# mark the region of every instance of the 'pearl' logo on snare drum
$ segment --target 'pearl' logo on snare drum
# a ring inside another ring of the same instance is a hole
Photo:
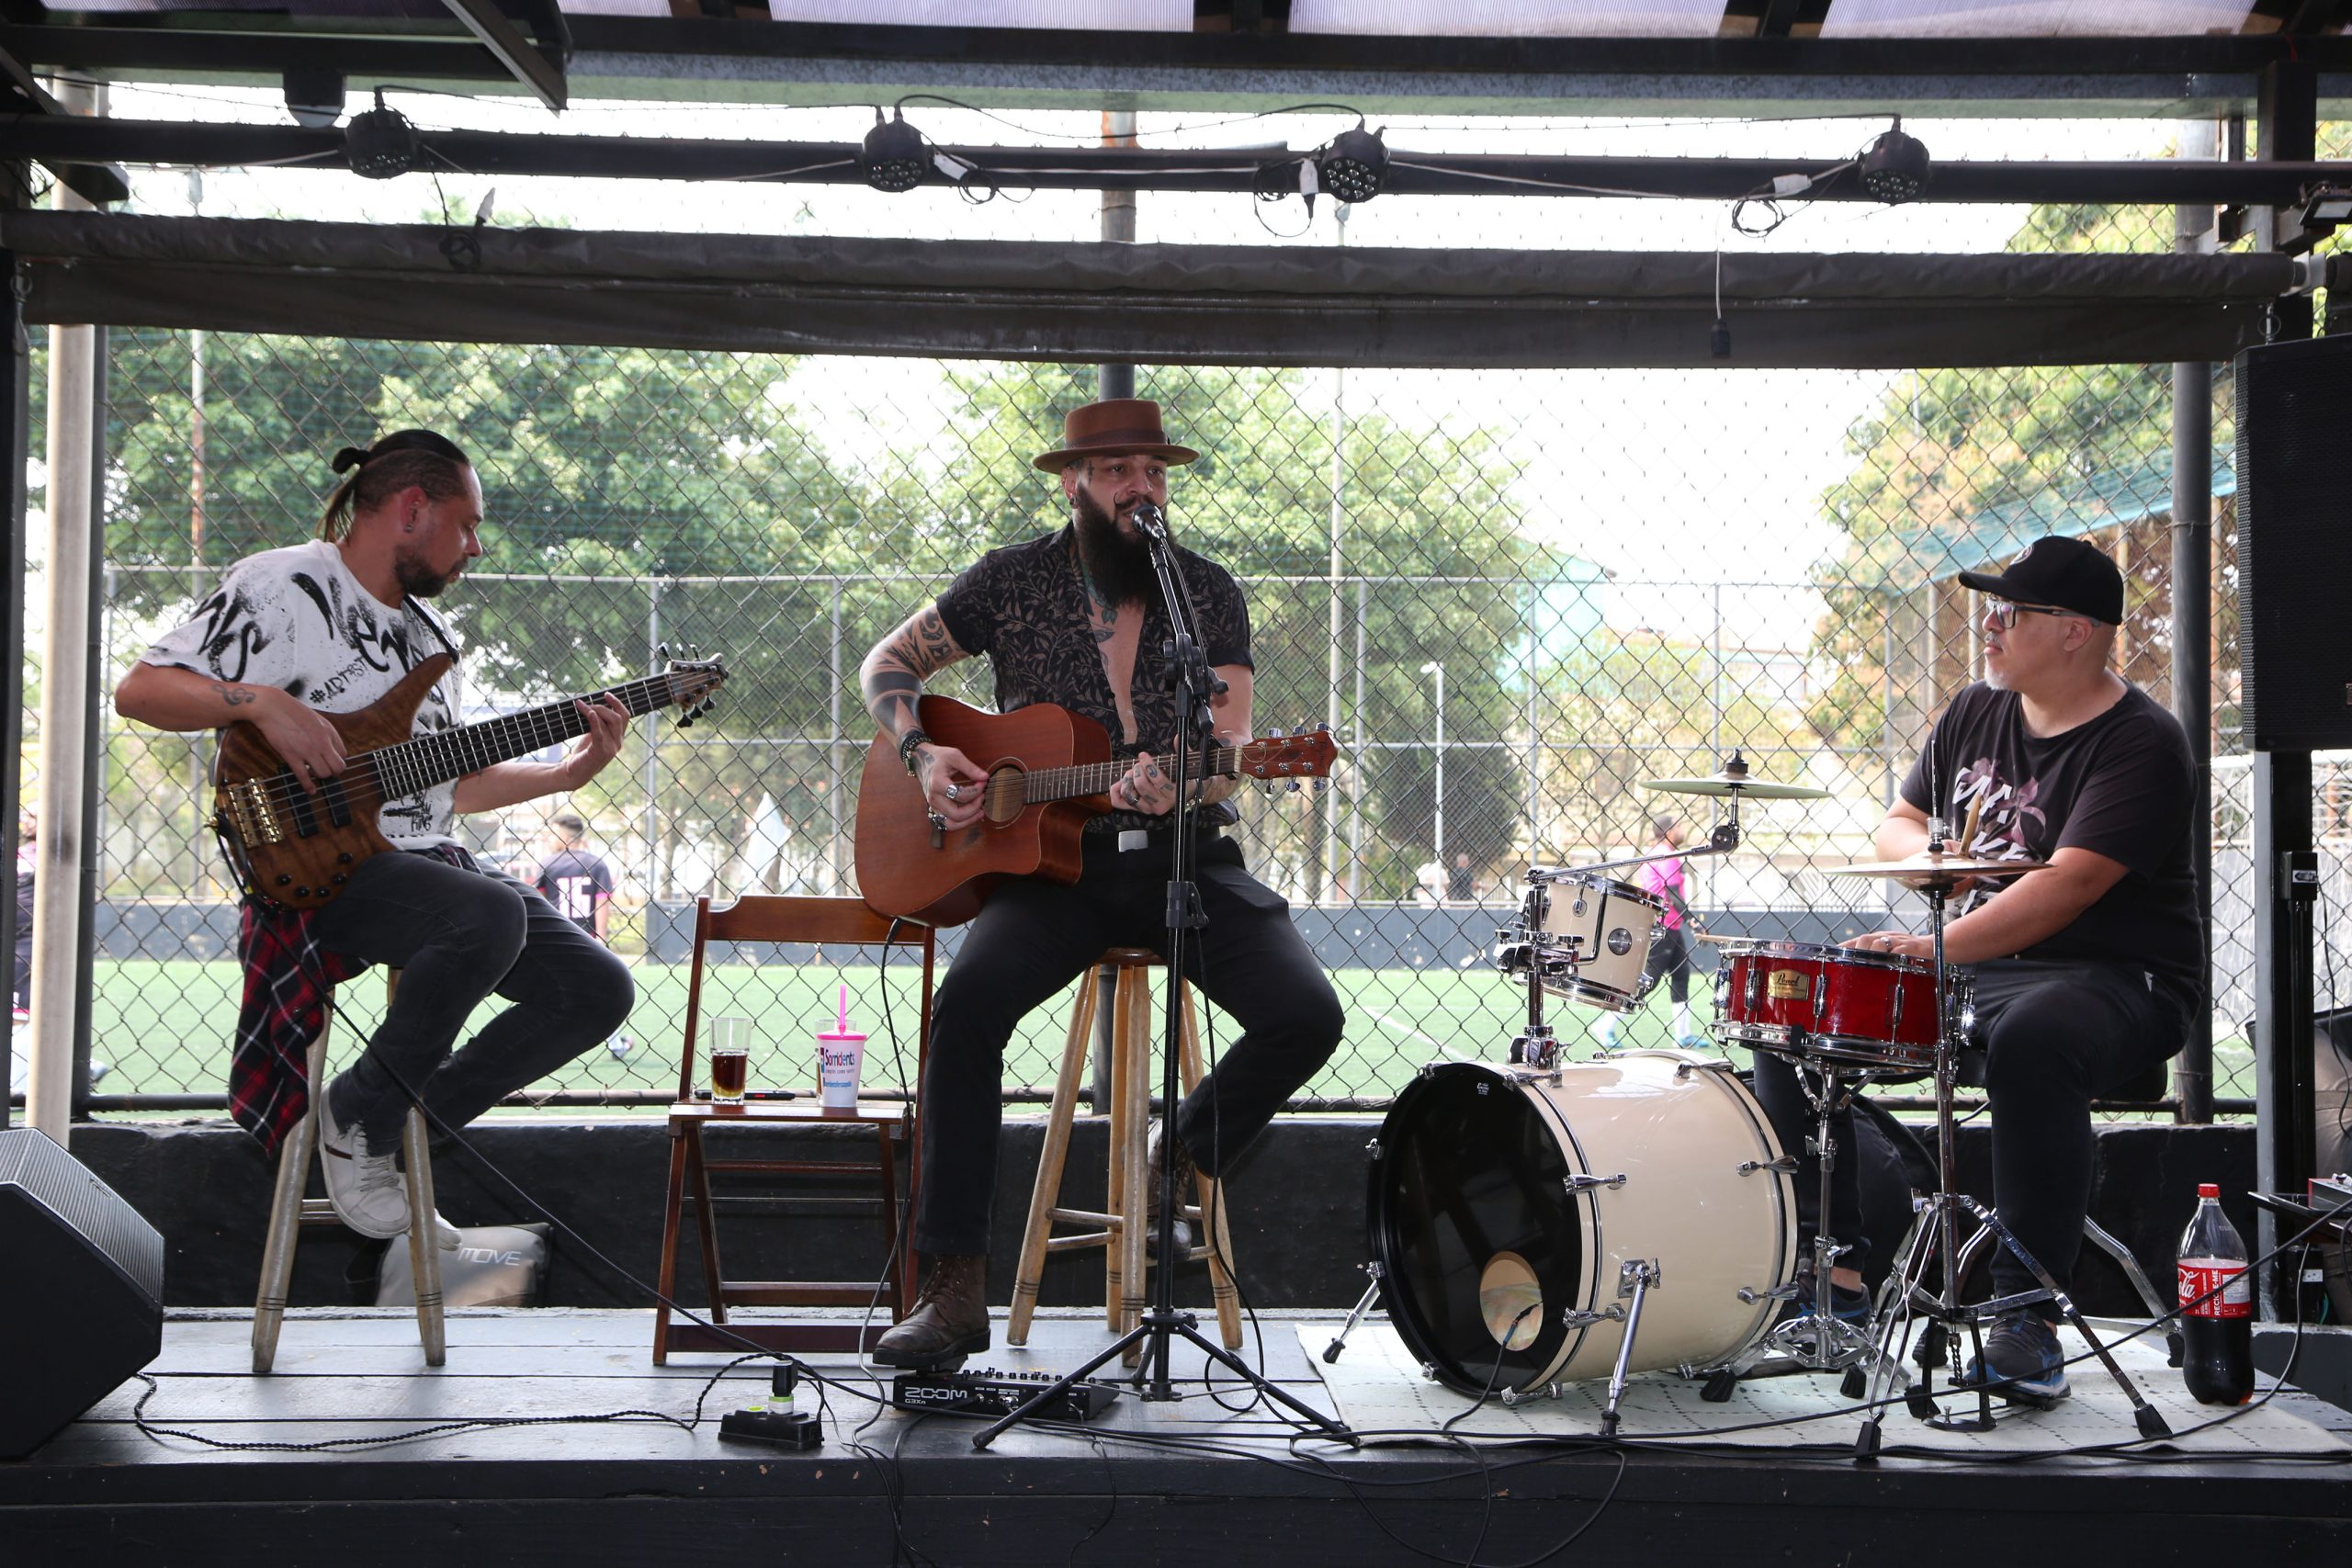
[[[1606,940],[1606,944],[1612,954],[1623,956],[1630,952],[1634,944],[1633,935],[1627,928],[1619,927],[1611,930]]]
[[[1770,972],[1767,978],[1767,996],[1773,1000],[1804,1000],[1810,997],[1812,976],[1801,971],[1782,969]]]

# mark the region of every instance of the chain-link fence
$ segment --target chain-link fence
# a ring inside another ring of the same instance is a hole
[[[2095,538],[2132,583],[2123,670],[2169,701],[2169,367],[2128,366],[1924,372],[1339,372],[1144,367],[1138,388],[1204,457],[1178,477],[1171,512],[1187,542],[1236,571],[1253,610],[1257,728],[1329,724],[1341,752],[1329,790],[1244,795],[1240,835],[1253,868],[1286,896],[1349,1003],[1348,1038],[1306,1101],[1378,1101],[1434,1055],[1495,1055],[1524,1007],[1486,956],[1531,864],[1572,865],[1639,852],[1669,816],[1703,843],[1716,803],[1645,789],[1644,780],[1713,772],[1736,750],[1759,777],[1818,785],[1827,799],[1747,805],[1738,852],[1690,862],[1690,898],[1710,930],[1825,942],[1920,909],[1831,871],[1860,859],[1933,714],[1977,669],[1982,634],[1954,578],[2052,530]],[[617,761],[572,801],[619,885],[609,939],[636,966],[639,1001],[625,1032],[540,1088],[568,1100],[666,1100],[677,1067],[693,899],[757,891],[854,892],[854,786],[871,733],[854,688],[865,649],[984,549],[1061,525],[1059,491],[1027,459],[1057,442],[1061,411],[1095,394],[1092,367],[351,341],[116,329],[111,333],[104,623],[110,680],[234,558],[306,536],[335,447],[402,423],[441,427],[471,450],[490,491],[489,556],[447,601],[468,652],[469,718],[598,688],[691,647],[729,665],[716,711],[689,729],[649,716]],[[208,738],[165,736],[107,717],[92,1036],[100,1105],[217,1095],[237,1000],[233,903],[206,832]],[[2244,1030],[2252,959],[2227,545],[2214,570],[2216,1092],[2252,1094]],[[737,974],[786,1082],[807,1077],[802,1043],[831,1014],[831,968]],[[1713,948],[1697,942],[1687,1010],[1660,985],[1620,1029],[1633,1043],[1707,1039]],[[2169,236],[2170,215],[2085,210],[2028,225],[2032,249]],[[548,852],[548,800],[465,823],[483,858],[526,870]],[[1007,1060],[1016,1093],[1048,1083],[1065,1008],[1032,1017]],[[887,997],[874,972],[847,975],[859,1020],[878,1030]],[[933,686],[987,706],[986,669],[965,665]],[[2214,392],[2216,460],[2231,447],[2227,377]],[[2346,823],[2332,807],[2322,836],[2342,880]],[[911,976],[893,966],[888,999],[903,1032]],[[2228,536],[2231,475],[2217,468],[2215,537]],[[1571,1036],[1602,1016],[1560,1003]]]

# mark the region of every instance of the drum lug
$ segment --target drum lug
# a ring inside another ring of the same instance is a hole
[[[1796,1299],[1801,1292],[1802,1286],[1794,1280],[1761,1291],[1744,1286],[1736,1292],[1737,1299],[1745,1304],[1752,1305],[1766,1302],[1778,1302]]]
[[[1784,1155],[1769,1161],[1744,1161],[1736,1168],[1738,1173],[1745,1176],[1762,1171],[1792,1174],[1798,1170],[1799,1163],[1795,1156]]]
[[[1377,1162],[1382,1156],[1382,1146],[1379,1139],[1375,1137],[1368,1141],[1364,1146],[1364,1152],[1368,1160]]]
[[[1372,1260],[1363,1265],[1363,1272],[1370,1279],[1376,1281],[1385,1278],[1385,1266],[1379,1260]]]
[[[1579,1173],[1573,1173],[1564,1178],[1563,1184],[1566,1192],[1572,1197],[1601,1188],[1623,1188],[1629,1179],[1625,1173],[1619,1173],[1612,1176],[1603,1177]]]
[[[1732,1074],[1736,1070],[1728,1058],[1714,1058],[1698,1061],[1685,1061],[1678,1064],[1674,1076],[1678,1081],[1684,1079],[1696,1071],[1716,1071]]]
[[[1499,1401],[1507,1408],[1515,1406],[1520,1404],[1543,1399],[1559,1399],[1563,1393],[1563,1385],[1555,1382],[1536,1389],[1522,1391],[1506,1388],[1499,1395]]]
[[[1601,1323],[1623,1321],[1626,1315],[1624,1307],[1614,1303],[1598,1311],[1585,1311],[1577,1309],[1565,1309],[1561,1314],[1561,1322],[1564,1327],[1572,1331],[1592,1327]],[[1630,1286],[1624,1286],[1625,1292],[1630,1293]]]

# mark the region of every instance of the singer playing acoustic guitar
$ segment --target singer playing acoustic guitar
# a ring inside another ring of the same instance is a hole
[[[989,553],[868,653],[860,673],[866,704],[923,788],[927,807],[953,830],[978,820],[986,761],[933,743],[915,724],[922,681],[967,656],[990,659],[999,709],[1051,702],[1102,724],[1125,767],[1085,836],[1084,867],[1074,885],[1027,875],[999,884],[971,925],[938,993],[922,1104],[923,1161],[913,1239],[930,1265],[916,1312],[881,1338],[873,1358],[886,1366],[931,1368],[989,1345],[985,1279],[1000,1120],[1003,1047],[1022,1017],[1068,986],[1112,946],[1159,947],[1164,939],[1174,785],[1165,766],[1178,726],[1178,699],[1162,682],[1168,622],[1135,509],[1167,504],[1170,468],[1198,455],[1166,439],[1156,402],[1114,399],[1069,411],[1062,446],[1032,460],[1058,478],[1072,520],[1062,531]],[[1193,1187],[1185,1159],[1218,1177],[1338,1045],[1345,1020],[1337,995],[1291,920],[1285,900],[1247,874],[1238,842],[1225,836],[1232,780],[1210,779],[1193,796],[1202,833],[1198,886],[1208,923],[1187,950],[1189,978],[1238,1021],[1243,1032],[1175,1112],[1180,1193]],[[1173,558],[1198,609],[1204,652],[1227,688],[1213,708],[1219,739],[1249,738],[1252,670],[1248,611],[1238,586],[1225,569],[1177,546]],[[1153,1132],[1154,1170],[1165,1124]]]

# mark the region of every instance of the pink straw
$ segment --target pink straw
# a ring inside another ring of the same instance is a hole
[[[839,987],[837,1033],[845,1036],[848,1032],[846,1025],[846,986],[844,982]]]

